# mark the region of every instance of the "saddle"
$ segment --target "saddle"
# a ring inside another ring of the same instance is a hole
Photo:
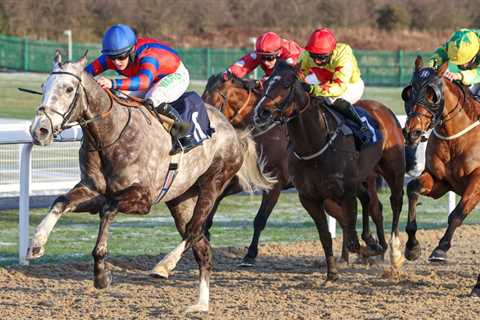
[[[123,92],[115,90],[116,91],[108,90],[106,91],[112,99],[119,104],[128,108],[143,109],[143,108],[155,117],[162,125],[169,134],[174,124],[174,120],[166,116],[159,114],[145,104],[145,100],[141,98],[137,97],[131,96]]]
[[[341,113],[326,105],[325,108],[332,116],[334,118],[341,133],[345,136],[353,135],[355,141],[356,149],[360,150],[366,147],[377,143],[382,140],[382,135],[379,129],[378,123],[362,108],[357,106],[354,106],[357,112],[360,116],[363,122],[367,124],[368,129],[372,132],[372,139],[366,142],[362,142],[360,138],[361,134],[359,126],[356,123],[349,119],[344,117]]]

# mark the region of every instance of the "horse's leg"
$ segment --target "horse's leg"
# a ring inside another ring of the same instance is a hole
[[[254,266],[256,258],[258,254],[258,244],[259,238],[266,225],[268,219],[278,200],[281,190],[281,185],[277,183],[273,188],[274,189],[262,193],[262,200],[261,205],[255,217],[254,222],[254,233],[250,244],[247,253],[240,264],[240,266],[247,267]]]
[[[473,289],[471,293],[472,296],[476,296],[480,297],[480,275],[479,273],[477,280],[477,282]]]
[[[390,188],[390,203],[392,210],[392,220],[390,244],[390,259],[393,270],[398,271],[403,264],[404,260],[400,248],[401,246],[399,234],[399,221],[403,203],[403,197],[404,193],[403,189],[404,179],[404,172],[397,169],[396,166],[382,164],[382,175]]]
[[[92,252],[94,259],[94,284],[95,288],[100,289],[105,288],[109,286],[112,280],[111,274],[110,270],[106,270],[105,261],[104,261],[107,254],[107,243],[109,227],[118,212],[117,208],[107,205],[100,211],[100,223],[98,235],[97,239],[96,244]]]
[[[212,256],[210,244],[204,235],[204,229],[205,221],[214,204],[215,200],[221,193],[229,181],[231,172],[235,172],[224,167],[220,166],[215,168],[199,179],[199,194],[192,218],[188,223],[186,227],[186,231],[184,240],[185,244],[184,246],[185,250],[192,246],[199,266],[200,273],[199,296],[197,303],[187,308],[186,312],[206,312],[209,308],[209,280],[212,262]]]
[[[196,189],[198,193],[198,198],[190,220],[186,225],[182,242],[164,258],[157,265],[153,270],[160,274],[168,274],[168,270],[173,270],[185,251],[191,247],[196,246],[199,262],[200,275],[199,296],[198,302],[187,309],[187,312],[204,311],[208,311],[209,305],[209,276],[211,267],[207,267],[211,261],[210,245],[204,234],[205,222],[214,205],[216,199],[224,189],[231,178],[231,174],[237,172],[228,167],[228,170],[219,159],[216,166],[205,173],[198,181]]]
[[[105,258],[107,254],[107,244],[109,227],[118,213],[120,211],[129,214],[147,214],[150,210],[151,206],[151,202],[148,189],[138,185],[133,185],[125,189],[115,193],[107,201],[100,211],[100,222],[99,231],[95,247],[92,252],[94,259],[94,286],[98,289],[102,289],[108,287],[111,282],[111,272],[105,268]]]
[[[216,212],[221,201],[227,196],[235,194],[240,192],[243,191],[242,187],[239,182],[237,176],[235,176],[228,185],[222,194],[217,198],[213,207],[209,214],[205,223],[205,234],[208,240],[210,241],[210,231],[209,231],[213,224],[213,218]]]
[[[430,261],[446,261],[447,252],[450,248],[453,235],[456,229],[462,224],[464,219],[468,216],[478,203],[480,199],[480,169],[477,169],[471,173],[468,184],[463,193],[461,199],[455,208],[450,214],[448,218],[448,226],[444,235],[440,240],[438,245],[431,254],[429,258]]]
[[[376,175],[370,175],[365,183],[359,186],[359,190],[357,196],[361,202],[362,210],[362,219],[363,225],[362,238],[369,248],[381,255],[386,251],[387,246],[384,235],[383,220],[381,204],[378,198],[376,186]],[[376,226],[378,240],[371,235],[369,225],[369,219],[370,215]]]
[[[212,252],[211,247],[208,241],[204,235],[202,238],[192,244],[192,247],[195,258],[199,266],[200,279],[199,292],[199,299],[196,305],[190,306],[187,310],[187,312],[207,312],[209,307],[209,281],[210,275],[212,268]]]
[[[174,219],[178,231],[182,237],[182,239],[185,239],[187,226],[192,217],[194,209],[198,199],[198,191],[196,187],[192,187],[186,192],[180,196],[166,203]],[[152,277],[164,278],[168,278],[171,272],[175,267],[182,256],[185,250],[186,241],[184,240],[172,251],[168,254],[149,272]]]
[[[418,177],[407,184],[408,208],[408,221],[406,226],[406,230],[408,237],[405,250],[405,257],[409,260],[415,260],[419,258],[421,253],[421,247],[416,237],[417,226],[416,219],[416,208],[418,200],[420,194],[436,199],[444,195],[449,189],[448,185],[440,181],[434,179],[432,175],[429,172],[425,171]]]
[[[105,198],[97,192],[90,189],[86,186],[82,184],[77,184],[76,186],[65,194],[56,198],[49,211],[37,227],[34,235],[30,243],[27,253],[27,259],[35,259],[41,257],[44,253],[44,248],[49,236],[55,225],[64,213],[72,211],[77,212],[86,212],[97,213],[105,202]]]
[[[336,202],[330,199],[324,199],[324,209],[328,215],[334,218],[342,229],[342,248],[340,260],[337,261],[337,263],[347,264],[348,266],[349,260],[349,253],[347,245],[347,237],[345,236],[348,232],[345,224],[344,223],[344,215],[341,206]]]
[[[299,194],[299,199],[303,206],[315,222],[324,251],[327,267],[327,281],[333,281],[338,278],[337,271],[336,262],[335,258],[333,254],[332,243],[331,235],[328,228],[327,218],[325,213],[323,201],[319,200],[313,200]]]

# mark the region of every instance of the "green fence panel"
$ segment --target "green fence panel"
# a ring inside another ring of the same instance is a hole
[[[420,52],[355,50],[355,54],[366,85],[373,86],[405,86],[410,80],[416,56],[420,54],[426,60],[431,53]],[[50,72],[54,55],[56,49],[62,49],[65,61],[67,58],[67,44],[63,42],[43,41],[35,41],[22,38],[0,35],[0,68],[13,70],[33,72]],[[202,48],[184,48],[177,50],[189,71],[192,80],[206,80],[209,76],[223,71],[251,49],[224,49]],[[81,57],[86,50],[88,50],[88,58],[90,62],[101,54],[101,48],[100,44],[74,43],[72,47],[72,58],[75,60]],[[257,79],[263,75],[262,70],[256,72]]]

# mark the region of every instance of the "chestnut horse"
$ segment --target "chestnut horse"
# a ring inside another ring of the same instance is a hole
[[[258,150],[265,160],[265,170],[271,173],[276,177],[278,182],[269,190],[262,193],[262,202],[254,220],[254,233],[246,255],[239,266],[253,266],[258,253],[258,244],[261,233],[265,227],[268,219],[279,198],[281,191],[293,187],[291,180],[288,174],[288,139],[286,126],[275,123],[265,129],[259,130],[254,129],[253,134]],[[244,129],[254,127],[253,116],[254,107],[261,95],[261,90],[255,87],[255,80],[241,79],[230,73],[225,80],[223,73],[209,77],[202,97],[204,101],[220,109],[234,127]],[[368,190],[362,187],[359,191],[358,196],[362,204],[363,222],[362,238],[371,249],[380,252],[386,252],[387,244],[385,240],[382,211],[382,205],[378,198],[376,191],[375,176],[371,176],[365,184]],[[326,210],[333,217],[341,216],[341,207],[330,200],[326,200]],[[234,179],[224,193],[219,197],[219,201],[225,196],[233,193],[242,191],[240,186],[234,186]],[[370,233],[368,216],[369,212],[376,226],[378,242]],[[342,249],[342,259],[348,263],[348,251],[344,245]],[[212,224],[212,219],[208,219],[206,229],[209,230]],[[209,218],[213,218],[213,211]]]
[[[274,121],[286,122],[291,145],[288,151],[288,169],[298,193],[301,202],[316,224],[327,261],[327,281],[337,278],[336,264],[332,251],[332,242],[326,221],[325,208],[325,200],[330,198],[342,206],[342,215],[336,218],[345,231],[348,249],[353,252],[362,253],[366,250],[360,246],[355,228],[357,212],[356,205],[356,193],[362,182],[375,171],[384,177],[391,190],[390,200],[393,213],[392,234],[390,245],[392,269],[397,272],[403,261],[400,250],[399,229],[399,218],[401,213],[405,170],[404,142],[400,125],[394,114],[385,106],[378,102],[365,100],[358,102],[376,120],[383,136],[382,141],[357,151],[353,137],[343,135],[337,122],[332,114],[323,107],[322,100],[312,98],[303,88],[296,69],[283,61],[279,61],[265,85],[266,89],[262,98],[257,103],[254,120],[258,127],[268,126]]]
[[[480,126],[480,104],[470,93],[468,88],[459,83],[450,81],[442,76],[449,64],[445,64],[437,71],[431,68],[423,68],[423,62],[421,57],[417,57],[411,84],[404,89],[402,93],[408,118],[404,130],[406,140],[409,145],[418,145],[426,131],[432,129],[428,142],[426,153],[426,167],[420,176],[408,184],[407,193],[409,202],[407,231],[408,237],[405,252],[406,259],[415,260],[421,255],[421,247],[415,235],[417,230],[416,217],[416,206],[420,194],[437,199],[449,191],[453,191],[461,196],[460,201],[448,217],[448,228],[428,259],[433,262],[446,261],[452,238],[455,231],[478,203],[480,198],[480,161],[478,157],[480,150]],[[472,293],[480,297],[480,274]]]
[[[271,182],[258,168],[254,143],[248,135],[238,133],[218,110],[207,105],[207,111],[215,133],[200,146],[185,154],[170,156],[171,136],[153,114],[149,113],[145,107],[129,108],[115,100],[110,93],[104,90],[84,69],[87,63],[86,54],[78,61],[61,63],[61,54],[57,52],[53,69],[42,87],[43,97],[30,130],[34,143],[40,145],[49,145],[53,140],[53,136],[76,124],[81,124],[84,138],[80,150],[81,181],[67,193],[57,198],[36,230],[28,251],[28,258],[33,259],[42,256],[49,234],[62,215],[68,211],[100,213],[100,224],[97,241],[92,254],[94,258],[94,286],[102,290],[111,284],[111,274],[105,262],[109,227],[118,213],[144,215],[149,213],[153,204],[160,201],[166,202],[182,239],[181,243],[160,261],[151,272],[152,276],[168,277],[186,250],[192,248],[200,272],[199,301],[186,311],[209,311],[209,279],[212,267],[212,256],[210,244],[204,235],[205,220],[218,197],[233,178],[261,188],[270,188]]]

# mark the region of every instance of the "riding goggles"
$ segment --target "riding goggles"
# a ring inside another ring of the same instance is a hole
[[[318,61],[319,62],[322,64],[325,64],[329,62],[331,57],[331,54],[319,54],[309,53],[310,57],[316,62]]]
[[[260,59],[264,61],[272,61],[276,59],[277,57],[277,55],[260,55]]]
[[[130,52],[126,52],[118,55],[109,56],[109,57],[112,61],[115,60],[122,60],[122,61],[128,58],[130,54]]]

